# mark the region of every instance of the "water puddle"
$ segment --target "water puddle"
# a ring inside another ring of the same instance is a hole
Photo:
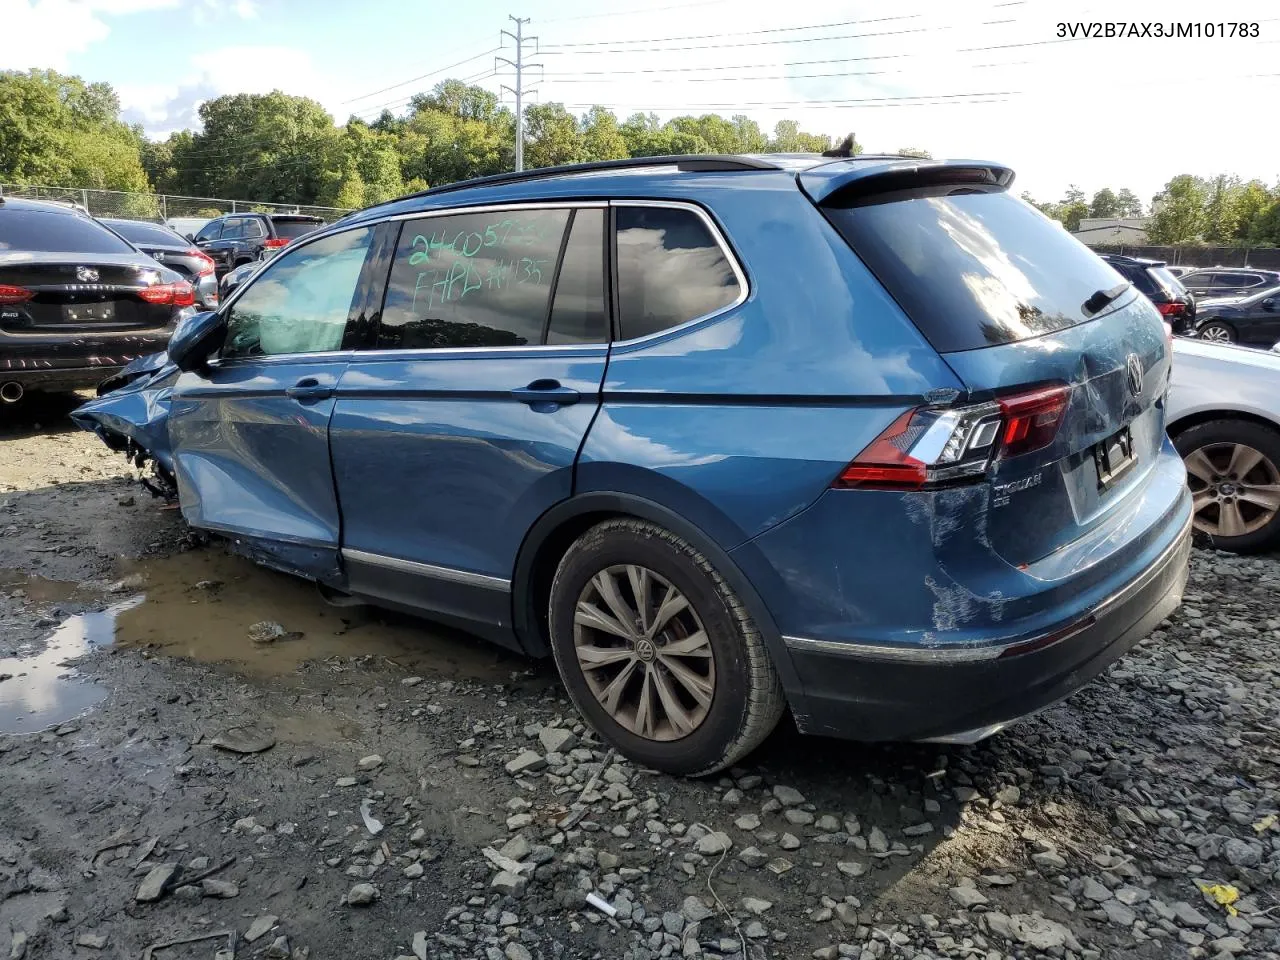
[[[155,653],[226,665],[251,677],[275,677],[291,674],[306,661],[372,655],[385,658],[416,674],[493,682],[509,682],[514,672],[527,670],[529,662],[480,639],[423,620],[367,607],[334,607],[324,602],[311,583],[263,567],[213,548],[124,565],[123,578],[109,589],[137,594],[102,611],[74,615],[65,620],[37,654],[35,644],[0,663],[0,734],[33,732],[53,727],[82,714],[105,697],[107,690],[62,664],[104,645],[145,648]],[[68,599],[80,585],[0,571],[0,590],[21,590],[34,602],[53,602]],[[86,584],[82,594],[107,587],[103,584]],[[281,634],[268,643],[251,640],[276,633]],[[263,623],[278,624],[279,628],[263,629]]]
[[[140,596],[122,601],[102,611],[79,614],[69,618],[60,625],[40,652],[25,657],[20,645],[17,657],[0,658],[0,729],[0,734],[30,733],[58,725],[79,716],[104,698],[108,690],[62,664],[85,654],[95,647],[112,643],[118,617],[143,602]]]
[[[0,568],[0,591],[12,594],[17,593],[36,603],[52,603],[67,600],[76,593],[80,585],[74,582],[49,579],[34,575],[29,575],[17,570]]]
[[[119,615],[115,623],[115,644],[128,647],[147,647],[159,653],[213,663],[225,663],[246,674],[266,677],[290,674],[302,663],[331,657],[382,656],[416,673],[496,682],[509,680],[511,672],[526,669],[528,662],[479,639],[425,621],[368,607],[335,607],[323,602],[312,583],[264,568],[244,559],[213,548],[130,565],[122,571],[146,599]],[[265,622],[279,625],[284,634],[271,642],[254,642],[250,634],[269,635],[272,631],[252,628]]]

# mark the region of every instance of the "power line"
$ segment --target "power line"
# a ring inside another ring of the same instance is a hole
[[[693,8],[723,4],[734,0],[703,0],[701,2],[673,4],[659,7],[633,9],[629,10],[555,18],[538,21],[542,24],[547,24],[628,16],[644,15],[676,9],[684,11]]]
[[[911,14],[885,17],[868,18],[816,24],[708,34],[675,36],[656,38],[639,38],[631,40],[556,43],[548,44],[548,51],[552,49],[607,46],[620,42],[638,44],[669,42],[702,39],[717,39],[727,37],[760,35],[808,30],[836,28],[857,25],[914,19],[918,19],[922,14]]]
[[[497,52],[503,48],[499,46],[488,49],[476,55],[404,81],[343,101],[341,105],[345,105],[377,95],[417,81],[443,73],[454,68]]]
[[[726,83],[747,82],[761,80],[780,80],[822,78],[834,78],[902,74],[908,71],[900,70],[842,71],[824,73],[778,74],[759,76],[658,78],[646,82],[651,83],[690,83],[707,82]],[[588,83],[607,83],[610,79],[576,79],[574,74],[567,73],[561,74],[552,73],[545,76],[556,78],[553,84]],[[1012,62],[976,64],[964,65],[956,69],[975,69],[1027,65],[1031,61],[1016,61]],[[663,73],[676,71],[647,70],[635,72],[648,73]],[[627,75],[628,71],[605,72]]]

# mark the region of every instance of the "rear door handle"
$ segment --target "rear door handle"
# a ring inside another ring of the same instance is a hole
[[[580,393],[574,389],[562,386],[558,380],[550,379],[538,379],[524,387],[511,389],[511,397],[530,406],[553,405],[558,406],[576,404],[581,398]]]
[[[285,392],[287,396],[301,403],[308,403],[331,398],[334,393],[334,387],[322,384],[315,377],[306,377],[299,380],[294,386],[287,388]]]

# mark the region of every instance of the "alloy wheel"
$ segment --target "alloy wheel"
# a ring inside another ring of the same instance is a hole
[[[574,646],[580,668],[592,694],[617,723],[636,736],[658,741],[673,741],[689,735],[706,720],[716,689],[716,664],[711,642],[695,610],[683,593],[669,581],[648,567],[630,564],[610,566],[596,573],[581,591],[574,613]]]
[[[1236,537],[1255,532],[1268,524],[1280,510],[1280,470],[1266,455],[1245,444],[1226,442],[1205,445],[1193,451],[1184,458],[1193,497],[1194,524],[1197,529],[1214,536]]]
[[[1234,341],[1230,330],[1224,326],[1217,324],[1210,324],[1201,330],[1199,334],[1199,338],[1206,341],[1220,343],[1230,343]]]

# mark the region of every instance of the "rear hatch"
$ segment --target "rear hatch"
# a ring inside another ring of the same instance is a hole
[[[994,165],[955,163],[895,163],[834,177],[820,168],[800,176],[802,187],[969,389],[955,404],[972,405],[1017,398],[1057,397],[1059,404],[1052,440],[1023,446],[1030,452],[998,457],[987,476],[991,489],[985,536],[991,549],[1013,565],[1028,565],[1091,533],[1106,541],[1106,526],[1118,523],[1120,504],[1142,494],[1161,447],[1169,357],[1164,325],[1151,303],[1058,224],[1007,192],[1012,173]]]
[[[120,255],[36,253],[0,254],[0,330],[7,334],[37,333],[41,334],[130,331],[164,328],[174,316],[174,295],[157,295],[166,283],[181,280],[174,272],[142,261],[138,252]]]

